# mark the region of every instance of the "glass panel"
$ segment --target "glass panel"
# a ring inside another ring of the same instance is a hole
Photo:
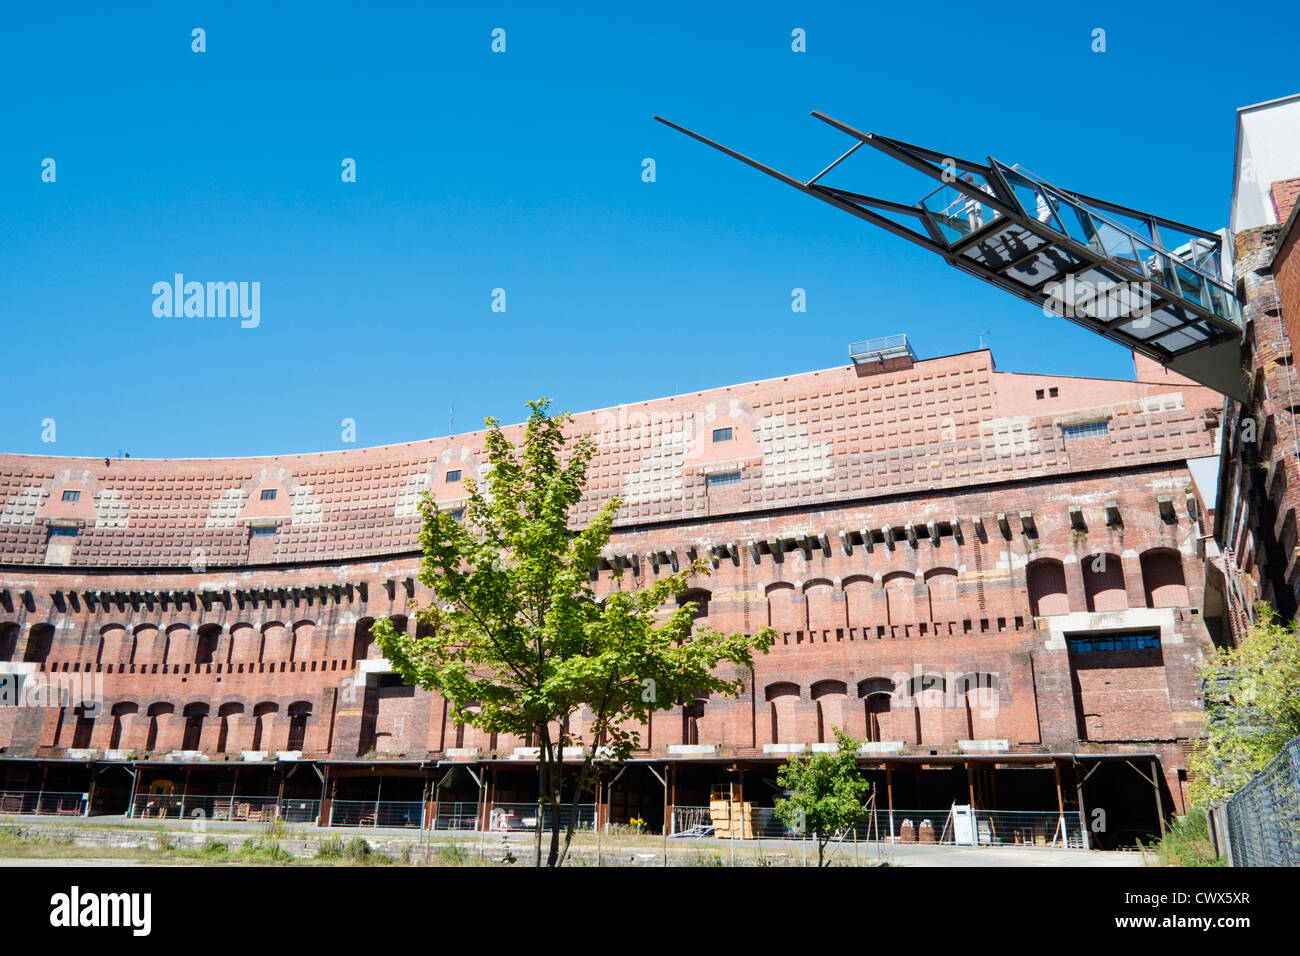
[[[922,199],[921,204],[933,214],[938,225],[950,243],[986,226],[998,217],[995,210],[952,185],[945,184]],[[961,176],[963,182],[993,196],[994,192],[983,176],[968,173]]]

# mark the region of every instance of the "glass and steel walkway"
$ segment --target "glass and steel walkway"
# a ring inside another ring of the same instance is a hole
[[[858,141],[811,180],[798,180],[660,117],[654,118],[795,188],[939,254],[952,265],[1162,363],[1174,371],[1242,401],[1248,385],[1241,369],[1241,317],[1231,286],[1222,276],[1220,235],[1057,187],[1020,168],[992,159],[978,163],[853,128],[816,111],[813,115]],[[936,180],[940,184],[917,202],[903,204],[824,184],[820,181],[864,143]]]

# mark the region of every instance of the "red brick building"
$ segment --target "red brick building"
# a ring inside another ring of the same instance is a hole
[[[1185,747],[1201,718],[1196,666],[1213,645],[1201,617],[1208,515],[1192,467],[1216,455],[1222,397],[1139,358],[1134,382],[998,372],[984,350],[920,361],[909,355],[579,414],[574,429],[597,438],[585,514],[616,493],[625,501],[598,581],[608,589],[616,565],[630,587],[698,554],[714,566],[691,594],[713,626],[746,632],[770,624],[780,636],[747,676],[742,697],[682,702],[643,727],[637,760],[591,799],[602,820],[664,822],[665,805],[706,807],[714,785],[740,787],[752,803],[770,805],[775,764],[792,751],[829,745],[838,726],[868,741],[861,756],[882,807],[927,810],[967,802],[987,809],[1106,812],[1111,822],[1092,839],[1105,845],[1159,828],[1158,816],[1183,807]],[[451,722],[438,695],[400,685],[369,638],[376,617],[404,614],[417,585],[419,501],[424,491],[453,509],[484,464],[483,432],[409,444],[262,459],[156,460],[0,456],[0,671],[10,706],[0,707],[0,791],[9,808],[77,811],[134,813],[191,812],[252,816],[275,806],[292,818],[344,822],[385,822],[466,825],[536,798],[528,741],[491,737]]]

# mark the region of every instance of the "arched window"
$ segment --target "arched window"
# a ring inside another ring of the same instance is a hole
[[[1027,578],[1031,615],[1035,617],[1042,617],[1068,613],[1069,609],[1066,580],[1063,563],[1056,560],[1043,558],[1030,562],[1027,569]]]

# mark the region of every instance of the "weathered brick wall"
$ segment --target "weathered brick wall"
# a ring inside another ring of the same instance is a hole
[[[756,661],[741,698],[672,704],[642,730],[642,745],[659,754],[684,743],[742,752],[768,744],[830,741],[837,725],[858,736],[946,753],[962,740],[1005,739],[1022,750],[1087,745],[1148,749],[1192,734],[1199,716],[1195,668],[1208,644],[1198,616],[1204,582],[1186,460],[1210,454],[1220,400],[1206,389],[1139,362],[1136,382],[995,373],[987,351],[906,365],[873,376],[837,369],[578,416],[600,443],[590,506],[617,492],[628,502],[597,578],[597,591],[644,584],[695,555],[710,561],[711,573],[694,583],[705,623],[729,632],[775,627],[777,642]],[[446,442],[249,462],[56,462],[11,456],[0,460],[4,480],[0,623],[12,625],[0,648],[41,677],[87,677],[102,681],[106,709],[90,726],[89,748],[181,750],[188,722],[202,716],[197,749],[208,753],[289,749],[294,712],[308,711],[301,749],[309,755],[421,758],[461,746],[506,754],[527,742],[457,727],[435,693],[386,686],[368,624],[428,597],[414,579],[418,491],[430,490],[445,507],[459,500],[446,472],[477,468],[481,436],[459,436]],[[1060,621],[1111,613],[1099,626],[1120,626],[1130,611],[1168,608],[1158,659],[1126,670],[1078,660],[1060,643]],[[78,742],[75,707],[0,711],[0,744],[10,753],[57,753]],[[71,482],[94,492],[72,505],[99,531],[79,543],[70,567],[45,566],[38,533]],[[241,520],[267,520],[285,500],[290,508],[261,565],[237,541]],[[1060,425],[1083,412],[1108,422],[1105,436],[1065,440]],[[741,481],[710,487],[709,477],[735,469]],[[193,549],[205,548],[208,567],[188,567]]]

